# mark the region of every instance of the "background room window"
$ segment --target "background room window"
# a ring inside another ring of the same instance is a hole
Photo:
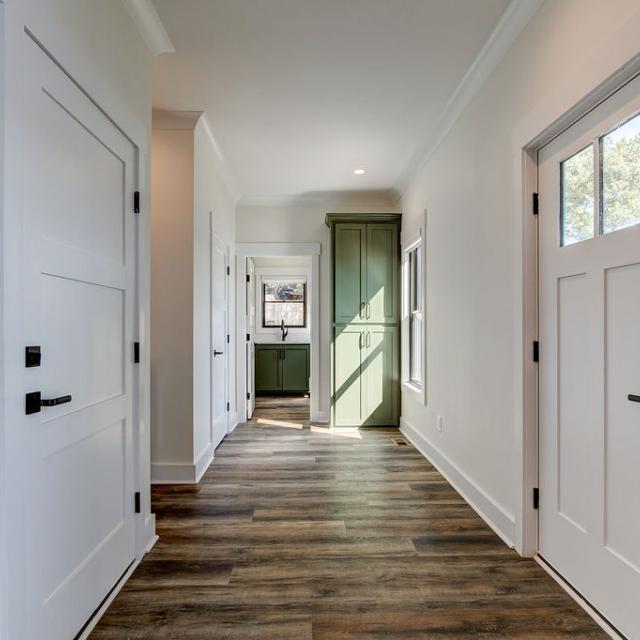
[[[409,291],[407,296],[409,304],[409,382],[417,387],[421,387],[423,382],[422,367],[422,270],[422,246],[419,245],[409,251],[409,274],[408,283]]]
[[[283,319],[286,328],[306,328],[306,282],[302,281],[274,280],[262,280],[262,324],[264,328],[281,326]]]

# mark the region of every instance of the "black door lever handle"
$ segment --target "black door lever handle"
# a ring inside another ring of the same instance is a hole
[[[628,400],[632,402],[635,402],[640,403],[640,395],[629,394],[628,396]]]
[[[218,355],[223,355],[224,352],[222,351],[217,351],[215,350],[214,349],[213,354],[214,357]]]
[[[41,392],[32,392],[25,395],[25,412],[27,416],[35,413],[39,413],[42,406],[50,407],[72,402],[72,395],[67,395],[55,398],[47,399],[41,399]]]
[[[41,399],[41,406],[55,406],[71,402],[73,397],[70,395],[66,395],[55,398],[47,399]]]

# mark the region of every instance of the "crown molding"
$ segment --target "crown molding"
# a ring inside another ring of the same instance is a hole
[[[319,206],[325,209],[336,209],[345,208],[352,211],[355,206],[359,210],[363,210],[369,207],[374,210],[393,209],[395,201],[399,200],[394,190],[380,190],[344,191],[327,191],[309,192],[297,194],[267,195],[245,195],[238,201],[238,206],[247,207],[254,207]]]
[[[512,0],[486,42],[448,101],[436,126],[433,131],[420,146],[399,178],[396,184],[396,191],[402,196],[416,175],[428,161],[461,115],[490,76],[533,16],[545,0]]]
[[[122,1],[143,39],[154,57],[164,53],[175,53],[175,49],[163,24],[151,0],[122,0]]]

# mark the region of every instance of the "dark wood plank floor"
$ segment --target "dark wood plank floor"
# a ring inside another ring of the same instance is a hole
[[[160,639],[191,640],[344,640],[457,638],[598,639],[606,637],[587,616],[532,560],[523,559],[506,547],[428,462],[394,429],[332,432],[308,422],[308,400],[274,398],[261,402],[252,421],[239,427],[219,446],[214,463],[199,486],[155,486],[152,497],[160,538],[91,635],[92,640]]]

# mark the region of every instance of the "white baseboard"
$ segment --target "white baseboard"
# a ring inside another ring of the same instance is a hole
[[[228,432],[229,433],[233,432],[238,425],[239,423],[239,419],[238,414],[239,413],[235,412],[230,415],[229,423]]]
[[[198,457],[195,464],[195,483],[198,483],[202,477],[209,467],[214,458],[215,451],[215,447],[210,444],[203,451]]]
[[[589,602],[584,599],[579,593],[540,556],[536,554],[534,559],[571,597],[609,636],[615,640],[627,640],[622,636],[600,614],[597,610],[592,607]]]
[[[425,458],[429,460],[466,501],[509,547],[514,548],[515,530],[515,518],[498,504],[452,461],[411,424],[401,417],[400,422],[400,431],[416,448]]]
[[[317,411],[311,415],[310,418],[312,422],[323,423],[329,423],[329,411]]]
[[[195,463],[151,463],[151,484],[197,484],[205,473],[214,458],[215,447],[210,444],[200,453]]]

